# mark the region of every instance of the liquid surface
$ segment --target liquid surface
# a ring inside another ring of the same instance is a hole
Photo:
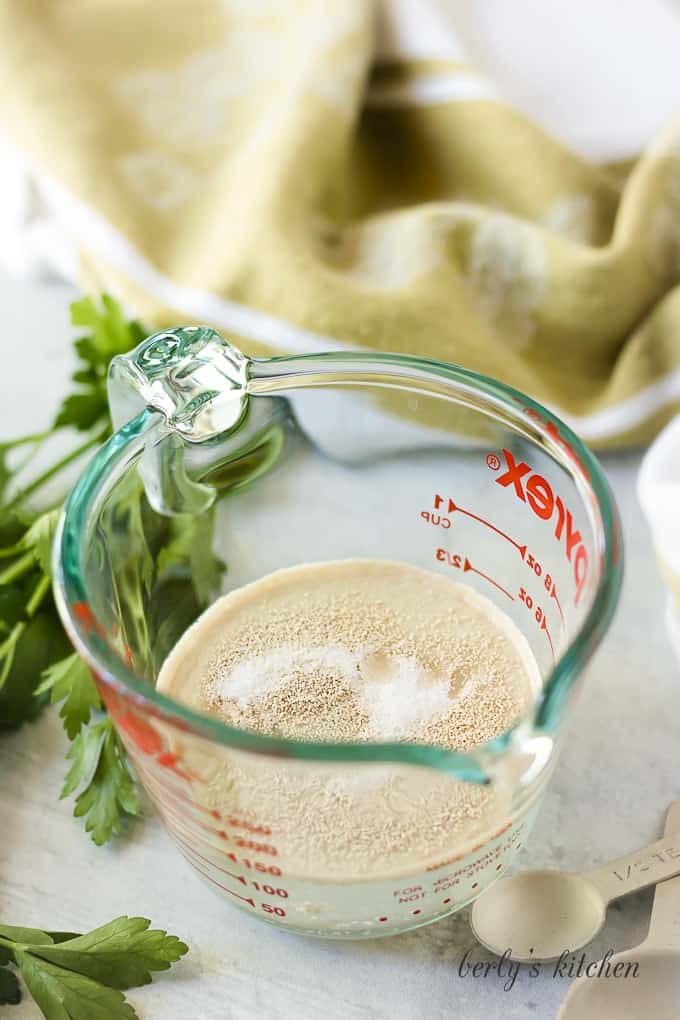
[[[504,613],[469,587],[406,564],[365,559],[302,565],[272,573],[221,598],[187,631],[163,665],[157,687],[176,699],[243,729],[300,740],[359,741],[411,740],[456,749],[469,749],[504,730],[531,704],[540,683],[538,669],[524,637]],[[387,762],[328,763],[247,753],[174,735],[174,741],[185,768],[201,777],[192,794],[207,809],[225,817],[236,814],[268,829],[284,874],[326,881],[384,879],[415,873],[480,845],[510,824],[511,789],[471,784],[426,767]],[[321,916],[326,908],[317,902],[309,908]]]
[[[467,586],[407,564],[365,560],[304,565],[275,572],[218,600],[183,637],[164,665],[157,684],[161,690],[201,711],[206,711],[239,728],[297,740],[366,741],[412,740],[466,751],[506,729],[529,705],[540,684],[537,667],[525,640],[510,619],[492,603]]]

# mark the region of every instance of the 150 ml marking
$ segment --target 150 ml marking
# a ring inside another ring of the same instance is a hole
[[[282,876],[282,869],[277,866],[258,861],[252,861],[251,859],[243,857],[239,858],[234,854],[229,852],[223,855],[235,864],[239,864],[248,869],[257,871],[263,874],[269,874],[275,876]]]

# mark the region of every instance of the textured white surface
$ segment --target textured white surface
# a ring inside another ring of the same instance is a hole
[[[36,724],[0,741],[0,919],[9,922],[82,930],[125,912],[143,914],[189,941],[192,950],[182,963],[151,986],[129,995],[143,1020],[249,1020],[253,1018],[309,1020],[415,1020],[459,1017],[465,1020],[550,1020],[564,996],[569,979],[551,978],[549,967],[535,979],[525,969],[508,992],[493,971],[487,979],[457,976],[462,954],[474,944],[465,913],[404,936],[364,943],[319,942],[284,934],[230,908],[195,878],[150,816],[114,848],[96,849],[71,814],[71,804],[57,800],[64,769],[65,742],[56,713],[50,711]],[[650,539],[634,494],[638,455],[609,456],[606,466],[622,511],[628,568],[622,599],[612,630],[592,666],[572,721],[568,740],[521,864],[585,868],[660,837],[666,805],[680,794],[680,667],[672,655],[664,626],[664,592],[653,557]],[[2,360],[14,370],[0,378],[0,437],[46,425],[68,374],[67,288],[17,284],[0,277],[0,304],[3,316]],[[607,950],[634,946],[645,936],[651,895],[644,893],[613,906],[604,932],[586,952],[590,961]],[[38,1010],[28,1001],[6,1014],[20,1020],[38,1018]],[[473,960],[488,958],[475,947]]]

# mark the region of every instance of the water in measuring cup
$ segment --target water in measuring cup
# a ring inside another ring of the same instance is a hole
[[[409,740],[467,751],[506,729],[534,700],[541,678],[525,637],[500,609],[468,586],[408,564],[382,561],[350,560],[286,568],[236,590],[216,602],[181,639],[164,664],[157,686],[167,694],[240,728],[291,739],[359,742]],[[379,882],[422,871],[443,853],[503,827],[507,805],[496,789],[452,781],[449,776],[427,769],[388,764],[349,766],[268,759],[217,748],[194,764],[203,777],[201,803],[219,815],[256,819],[276,840],[276,865],[290,879],[345,882],[368,877]]]

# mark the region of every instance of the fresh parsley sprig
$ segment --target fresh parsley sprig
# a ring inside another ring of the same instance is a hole
[[[0,1005],[12,1005],[21,1002],[21,988],[13,967],[19,970],[26,986],[47,1020],[135,1020],[138,1015],[122,994],[123,990],[151,983],[153,972],[167,970],[188,951],[188,947],[176,937],[161,930],[149,930],[150,920],[143,918],[122,916],[86,934],[45,931],[0,924]]]
[[[50,430],[0,444],[0,733],[34,719],[48,702],[61,703],[60,714],[71,745],[67,755],[71,763],[61,796],[76,795],[74,814],[85,819],[85,828],[98,845],[120,832],[125,817],[139,815],[140,805],[136,784],[128,769],[124,747],[106,714],[87,667],[71,649],[61,626],[51,593],[51,547],[61,506],[47,498],[65,472],[112,434],[105,384],[110,359],[135,347],[148,332],[137,322],[127,321],[119,305],[106,294],[99,305],[87,297],[71,304],[71,322],[87,331],[74,342],[79,366],[72,376],[77,388],[64,399]],[[182,627],[193,619],[218,581],[224,565],[211,553],[213,517],[210,512],[198,518],[162,518],[148,511],[138,479],[130,478],[126,494],[116,507],[119,528],[127,515],[125,551],[130,563],[119,579],[120,628],[147,659],[139,666],[148,669],[158,665]],[[56,434],[68,436],[74,429],[87,437],[36,475],[30,473],[32,459]]]

